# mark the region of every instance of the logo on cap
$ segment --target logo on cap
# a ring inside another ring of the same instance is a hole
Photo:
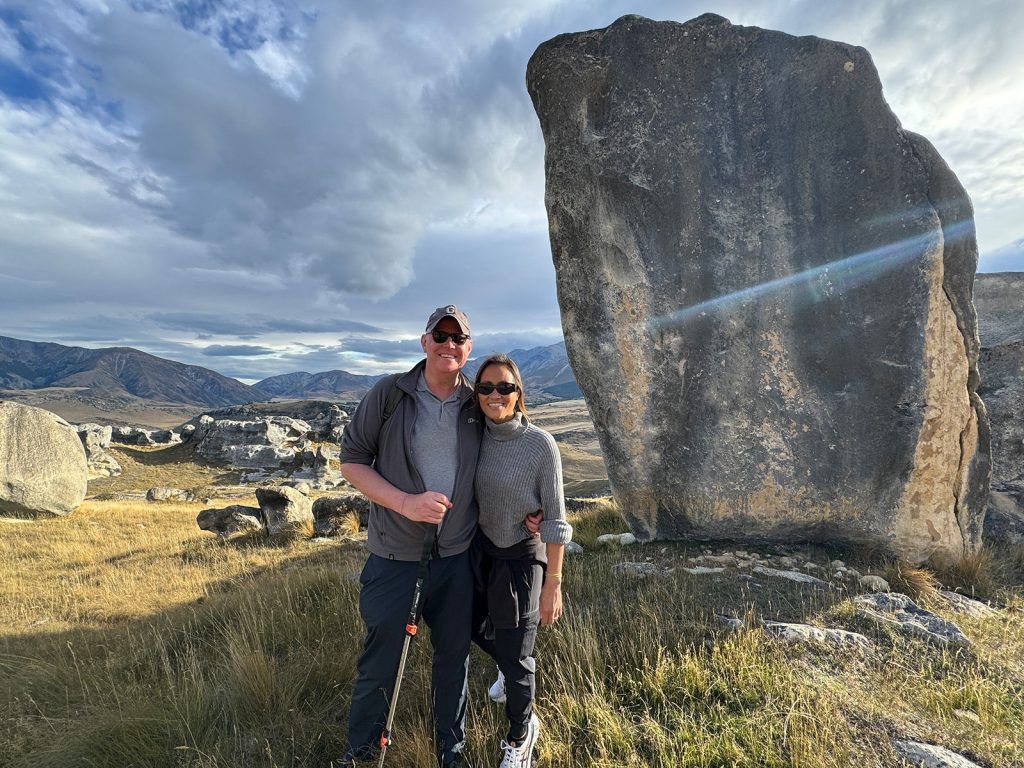
[[[457,309],[454,305],[448,305],[445,310],[448,313],[454,313],[458,310]]]

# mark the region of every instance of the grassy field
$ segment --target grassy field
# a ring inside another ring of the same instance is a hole
[[[194,519],[202,505],[89,501],[71,518],[30,522],[0,521],[0,680],[0,766],[23,767],[327,767],[343,748],[344,725],[362,631],[357,612],[357,574],[365,555],[358,541],[298,542],[274,547],[257,540],[224,543],[196,529]],[[646,560],[671,567],[699,549],[664,542],[606,551],[592,546],[598,533],[625,530],[611,505],[599,501],[578,513],[574,521],[587,554],[570,558],[565,568],[566,616],[539,638],[538,711],[544,726],[538,750],[540,766],[901,766],[890,740],[904,737],[939,743],[969,756],[983,766],[1024,766],[1024,621],[1020,563],[989,559],[969,573],[1004,610],[988,620],[953,617],[974,642],[972,651],[940,651],[855,619],[846,590],[810,591],[797,585],[757,588],[736,577],[691,576],[678,568],[658,578],[621,578],[611,568],[622,560]],[[429,760],[429,632],[423,631],[414,644],[389,765],[427,768]],[[822,649],[779,646],[755,628],[727,634],[714,619],[714,612],[802,621],[862,631],[878,648],[869,658]],[[493,667],[474,649],[469,724],[471,757],[476,765],[496,765],[504,713],[485,698]],[[843,553],[801,550],[820,563]]]

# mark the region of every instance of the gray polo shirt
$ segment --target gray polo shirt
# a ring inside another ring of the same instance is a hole
[[[416,384],[416,415],[412,441],[412,460],[424,483],[426,490],[442,493],[451,500],[453,494],[459,461],[458,440],[458,424],[460,408],[460,395],[458,387],[447,400],[441,401],[429,389],[421,371]]]

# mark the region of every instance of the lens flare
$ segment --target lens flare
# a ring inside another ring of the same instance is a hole
[[[651,318],[647,324],[648,330],[654,332],[681,325],[716,312],[724,311],[790,288],[813,285],[819,292],[819,299],[829,298],[875,279],[887,272],[908,264],[942,242],[937,231],[925,233],[745,288],[691,305],[669,313]],[[973,220],[969,219],[946,226],[941,233],[946,245],[974,235]]]

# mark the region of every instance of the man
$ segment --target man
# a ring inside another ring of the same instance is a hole
[[[421,599],[421,613],[430,629],[433,647],[432,690],[438,762],[442,766],[464,766],[465,725],[473,584],[468,550],[476,531],[478,513],[473,486],[483,424],[471,383],[460,373],[472,349],[470,321],[454,304],[433,311],[420,342],[426,358],[406,373],[383,378],[363,398],[344,434],[339,455],[343,476],[372,502],[366,545],[371,552],[361,574],[360,613],[367,630],[352,697],[345,767],[374,756],[383,729],[393,688],[425,535],[433,529],[436,536]]]

